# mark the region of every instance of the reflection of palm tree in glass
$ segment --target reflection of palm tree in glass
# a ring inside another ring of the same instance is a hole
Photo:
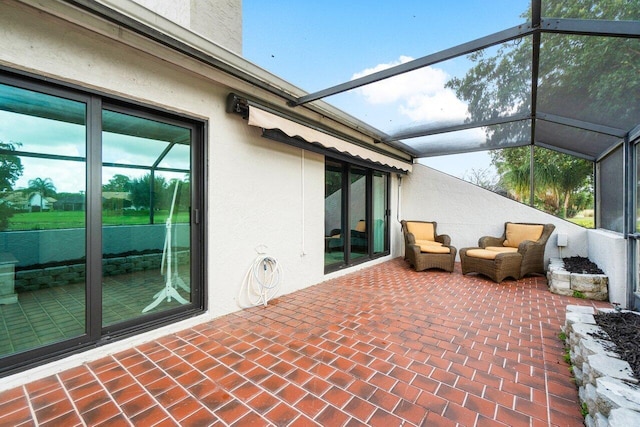
[[[56,188],[53,182],[50,178],[36,178],[28,181],[29,189],[35,192],[39,192],[42,197],[47,197],[52,196],[56,194]]]

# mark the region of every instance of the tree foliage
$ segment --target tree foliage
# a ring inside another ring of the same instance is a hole
[[[638,111],[637,94],[640,87],[640,40],[613,37],[543,34],[541,38],[537,111],[577,118],[586,118],[598,124],[627,128],[636,124]],[[452,78],[447,84],[468,106],[470,121],[475,122],[521,113],[531,114],[532,38],[528,37],[503,44],[491,55],[489,49],[472,53],[468,58],[475,64],[463,78]],[[592,163],[571,156],[536,148],[535,152],[534,177],[536,204],[562,217],[593,198],[582,193],[592,191]],[[542,17],[620,20],[638,20],[640,16],[640,0],[544,0]],[[497,169],[503,182],[514,196],[521,200],[528,200],[530,173],[529,148],[498,150],[491,152],[492,162]],[[527,121],[519,121],[488,128],[485,133],[490,146],[507,146],[531,141],[531,129]],[[531,17],[530,9],[522,16]]]
[[[149,209],[151,206],[151,193],[153,190],[153,209],[164,209],[168,208],[171,201],[170,197],[167,193],[168,184],[165,178],[161,176],[156,176],[153,181],[153,188],[151,184],[151,174],[147,174],[142,177],[131,180],[130,186],[131,200],[134,206],[138,208],[144,208]]]
[[[116,174],[110,179],[108,183],[102,186],[103,191],[108,192],[129,192],[131,184],[131,180],[128,176],[120,174]]]
[[[573,216],[579,211],[592,206],[593,200],[593,163],[588,161],[542,148],[536,147],[534,151],[534,206],[564,218]],[[530,179],[531,175],[529,146],[491,151],[492,161],[502,179],[503,185],[509,189],[513,197],[520,201],[528,201],[530,194]]]
[[[0,166],[0,191],[9,191],[13,190],[13,186],[17,180],[23,173],[23,166],[20,159],[17,155],[10,153],[15,151],[17,147],[22,144],[16,143],[5,143],[0,141]]]
[[[43,179],[38,177],[28,181],[29,190],[40,193],[42,197],[47,197],[56,195],[56,188],[51,178],[45,178]]]
[[[5,143],[0,140],[0,191],[12,191],[15,183],[23,173],[23,166],[19,156],[12,154],[20,144],[18,143]],[[2,202],[0,205],[0,230],[6,230],[9,223],[9,219],[14,215],[14,209],[6,203]]]

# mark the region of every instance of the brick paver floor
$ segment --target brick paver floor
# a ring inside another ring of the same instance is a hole
[[[265,307],[247,309],[25,385],[0,393],[0,426],[75,426],[85,425],[122,426],[248,426],[394,426],[405,425],[444,426],[583,426],[577,392],[564,357],[563,344],[558,337],[568,304],[597,305],[593,302],[549,293],[543,276],[496,284],[482,277],[460,275],[459,265],[453,274],[439,271],[415,272],[400,258],[278,298]]]

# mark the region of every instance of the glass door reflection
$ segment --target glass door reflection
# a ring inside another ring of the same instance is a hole
[[[105,110],[103,116],[103,183],[102,187],[103,257],[103,326],[129,321],[144,315],[169,310],[191,302],[190,211],[190,152],[191,130],[186,128],[114,111]]]

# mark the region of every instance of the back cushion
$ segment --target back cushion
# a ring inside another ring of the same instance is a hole
[[[407,228],[408,232],[413,234],[416,240],[425,240],[434,241],[434,228],[433,223],[427,222],[407,222]]]
[[[525,240],[536,241],[541,237],[544,227],[543,225],[529,225],[508,223],[506,230],[506,239],[503,244],[505,246],[517,248],[521,242]]]
[[[361,220],[356,224],[355,231],[361,232],[365,232],[366,230],[366,222],[363,220]]]

